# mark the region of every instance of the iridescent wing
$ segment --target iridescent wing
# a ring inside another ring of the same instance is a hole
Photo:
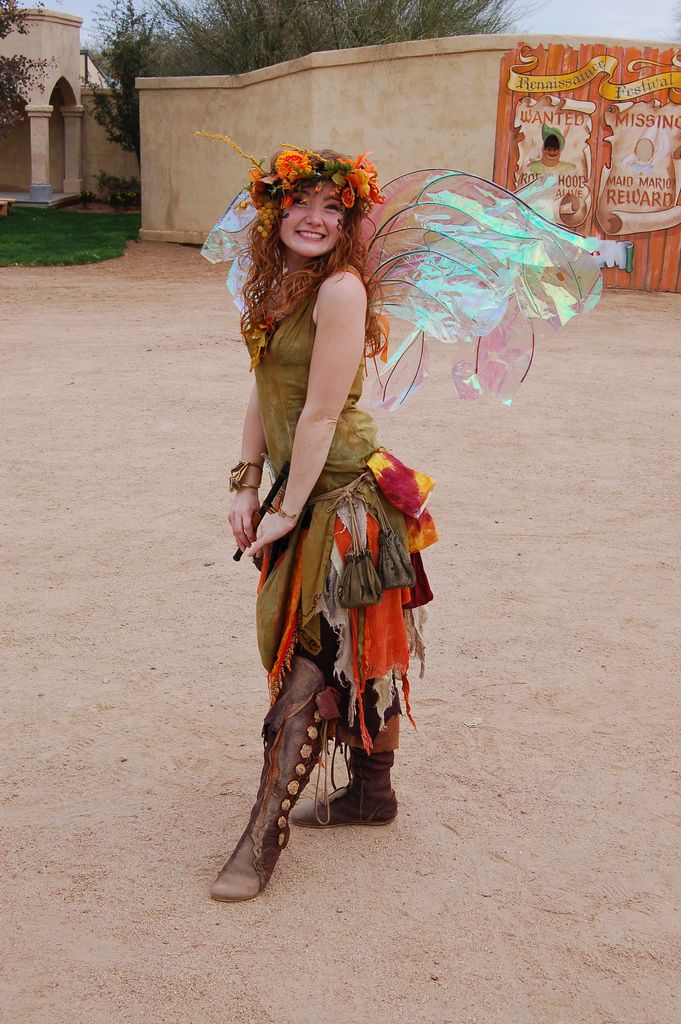
[[[226,262],[230,264],[226,284],[239,311],[243,310],[241,291],[248,272],[249,260],[246,253],[247,230],[257,215],[250,201],[249,193],[245,190],[237,195],[221,218],[210,231],[201,250],[201,254],[211,263]]]
[[[394,180],[385,187],[386,204],[374,207],[368,221],[369,274],[380,287],[380,306],[392,322],[386,359],[373,361],[377,377],[372,395],[376,404],[397,409],[427,377],[428,343],[433,338],[452,345],[454,385],[460,398],[475,399],[491,394],[508,404],[531,365],[536,340],[556,331],[576,315],[594,307],[602,290],[600,272],[590,253],[590,241],[548,221],[511,192],[485,179],[449,170],[417,171]]]

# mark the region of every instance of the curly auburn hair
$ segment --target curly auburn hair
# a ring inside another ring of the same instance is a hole
[[[293,312],[333,273],[351,268],[358,272],[366,287],[368,308],[365,337],[365,358],[374,358],[385,344],[385,326],[380,314],[374,311],[380,297],[379,288],[366,280],[367,248],[363,236],[362,221],[368,210],[367,203],[357,202],[352,208],[344,209],[340,236],[334,248],[293,273],[286,273],[285,248],[279,236],[278,220],[269,234],[264,235],[258,230],[259,222],[256,218],[250,228],[245,251],[251,262],[242,294],[245,308],[241,320],[241,327],[244,334],[256,329],[269,318],[280,321]],[[321,150],[319,155],[326,160],[344,159],[337,151]],[[271,161],[271,172],[276,173],[275,163],[280,153],[276,152]]]

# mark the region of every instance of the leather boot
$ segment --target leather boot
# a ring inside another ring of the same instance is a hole
[[[348,786],[336,790],[330,795],[328,803],[319,805],[317,801],[307,802],[296,809],[290,819],[295,825],[314,828],[328,828],[346,825],[384,825],[394,820],[397,814],[397,800],[391,785],[390,771],[394,763],[394,750],[377,752],[367,755],[363,748],[351,747],[350,752],[350,781]]]
[[[294,657],[283,691],[265,719],[263,734],[265,744],[263,769],[256,801],[247,826],[232,855],[222,869],[210,891],[211,898],[220,901],[240,901],[254,898],[264,888],[289,837],[289,813],[307,783],[321,748],[321,717],[316,705],[316,697],[325,686],[323,674],[312,662],[302,657]]]

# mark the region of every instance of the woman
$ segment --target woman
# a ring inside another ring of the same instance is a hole
[[[408,670],[411,655],[423,662],[423,606],[432,598],[419,553],[438,537],[425,505],[435,482],[379,448],[372,417],[356,408],[368,364],[376,370],[375,399],[394,410],[427,378],[428,338],[447,342],[453,355],[452,379],[462,401],[494,396],[507,405],[530,369],[536,343],[597,303],[602,283],[590,241],[546,220],[518,197],[481,177],[446,169],[413,170],[382,189],[365,154],[353,161],[332,151],[317,153],[290,147],[277,154],[267,172],[226,136],[209,135],[225,142],[251,163],[249,191],[240,194],[210,233],[202,252],[211,262],[231,262],[228,284],[242,312],[242,327],[256,378],[244,425],[241,460],[233,469],[230,485],[237,493],[229,518],[241,552],[262,561],[256,618],[260,654],[268,675],[272,705],[264,723],[265,761],[257,798],[246,830],[210,892],[218,900],[248,900],[262,891],[289,836],[289,821],[312,827],[389,823],[398,811],[389,776],[397,746],[401,687],[410,719]],[[349,747],[350,786],[334,792],[324,805],[294,806],[328,740],[333,735]],[[289,476],[272,514],[259,521],[257,495],[265,454],[276,477]],[[394,329],[389,335],[381,304],[390,310]],[[238,250],[248,228],[246,252]]]
[[[387,823],[396,817],[397,803],[390,779],[401,711],[396,683],[401,681],[408,708],[408,669],[410,653],[424,654],[417,609],[432,598],[418,552],[437,537],[424,505],[433,481],[408,469],[379,447],[372,417],[358,409],[366,360],[378,355],[385,343],[383,318],[369,310],[364,273],[367,257],[362,220],[382,197],[374,169],[364,155],[353,161],[331,151],[317,153],[290,149],[276,154],[268,174],[252,161],[250,200],[258,212],[248,236],[249,273],[243,287],[242,328],[255,378],[245,418],[240,462],[232,470],[231,485],[236,494],[229,518],[239,549],[248,557],[263,559],[256,615],[260,653],[269,678],[272,706],[264,724],[265,760],[259,789],[247,828],[210,891],[216,901],[253,899],[264,887],[289,836],[289,821],[312,827]],[[292,812],[328,737],[333,733],[350,747],[350,784],[332,795],[321,813],[318,801]],[[264,452],[276,475],[289,462],[288,477],[273,514],[258,518]],[[387,478],[401,511],[381,493],[379,483]]]

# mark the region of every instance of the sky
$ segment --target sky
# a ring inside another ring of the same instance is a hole
[[[519,19],[517,26],[519,32],[534,33],[546,33],[656,40],[668,40],[673,38],[673,20],[671,11],[681,0],[537,0],[534,11]],[[60,3],[55,0],[47,0],[45,6],[50,9],[84,17],[82,40],[86,45],[88,35],[93,27],[93,17],[100,0],[64,0]],[[101,0],[105,6],[107,0]]]

